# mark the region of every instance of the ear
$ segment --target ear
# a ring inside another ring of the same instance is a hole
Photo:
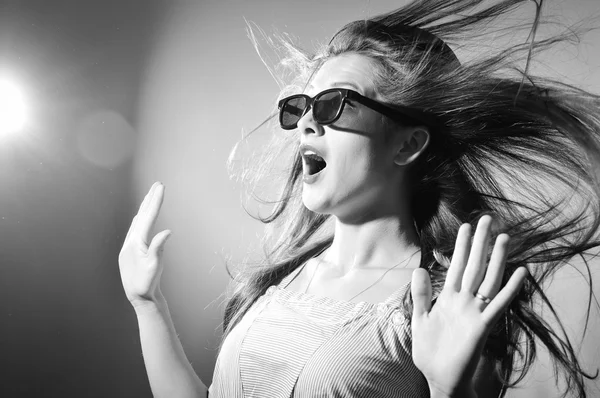
[[[411,127],[407,128],[400,135],[402,139],[394,157],[394,163],[400,166],[405,166],[411,163],[418,158],[418,157],[428,146],[430,139],[430,135],[428,129],[422,126],[418,126],[416,127]]]

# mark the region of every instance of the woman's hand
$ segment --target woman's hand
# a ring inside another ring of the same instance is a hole
[[[144,199],[136,216],[134,217],[119,255],[119,267],[123,285],[127,298],[136,309],[149,303],[154,303],[163,299],[159,285],[163,267],[162,262],[162,254],[164,245],[171,233],[168,229],[159,233],[150,240],[152,230],[159,213],[164,198],[164,186],[157,181],[152,187]]]
[[[427,379],[430,387],[432,397],[464,397],[473,395],[472,378],[481,355],[485,341],[491,329],[519,291],[527,274],[527,269],[521,268],[517,269],[504,287],[500,289],[506,260],[509,235],[501,234],[497,237],[489,263],[486,267],[492,218],[484,215],[479,221],[471,247],[471,228],[469,224],[463,224],[459,230],[453,256],[443,289],[436,302],[435,306],[431,307],[432,290],[428,272],[423,269],[418,269],[413,272],[411,290],[414,306],[412,318],[412,354],[414,363]]]

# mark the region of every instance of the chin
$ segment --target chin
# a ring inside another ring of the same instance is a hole
[[[313,195],[309,195],[303,190],[302,199],[303,205],[309,210],[316,213],[323,214],[331,214],[331,210],[329,204],[326,200],[318,199]]]

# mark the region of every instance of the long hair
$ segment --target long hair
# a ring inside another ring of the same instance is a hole
[[[503,0],[487,6],[483,0],[420,0],[381,16],[350,23],[338,31],[316,54],[304,52],[289,42],[282,41],[288,55],[281,64],[294,71],[296,78],[282,92],[302,89],[321,65],[329,59],[347,53],[356,53],[370,58],[376,66],[374,73],[377,92],[386,104],[415,108],[431,119],[429,146],[410,168],[412,186],[411,209],[420,242],[422,268],[429,270],[435,291],[442,288],[459,226],[465,222],[475,224],[482,214],[492,214],[500,226],[497,232],[506,232],[512,237],[503,283],[521,266],[528,267],[529,275],[523,288],[493,330],[485,346],[484,355],[494,360],[503,383],[502,394],[523,379],[534,360],[539,342],[547,348],[555,364],[555,373],[563,375],[566,389],[586,398],[583,379],[597,377],[583,370],[561,322],[554,329],[538,314],[537,307],[542,302],[558,320],[552,305],[543,289],[555,271],[574,257],[580,256],[589,275],[587,253],[598,245],[600,190],[597,175],[600,158],[600,97],[565,83],[532,75],[520,62],[555,44],[569,38],[564,35],[514,45],[490,55],[480,54],[474,59],[460,63],[448,45],[477,34],[490,23],[528,0]],[[330,246],[333,238],[328,215],[314,213],[306,209],[301,202],[301,159],[297,151],[297,140],[287,142],[292,153],[287,178],[270,214],[259,219],[271,227],[272,243],[265,251],[264,262],[255,267],[247,267],[234,277],[239,282],[225,310],[223,340],[259,297],[298,267]],[[413,308],[408,292],[402,307],[409,315]],[[537,8],[533,31],[538,28],[540,3]],[[592,295],[591,278],[587,312],[589,318]]]

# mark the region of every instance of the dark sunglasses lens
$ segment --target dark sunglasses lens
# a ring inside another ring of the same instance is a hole
[[[290,99],[284,103],[281,109],[281,116],[280,120],[282,127],[296,127],[296,125],[299,120],[303,115],[306,107],[306,99],[302,97],[297,97]]]
[[[314,109],[313,113],[315,118],[317,122],[323,124],[332,123],[336,118],[339,112],[342,105],[342,96],[340,92],[335,91],[331,92],[325,93],[317,97],[313,105]]]

